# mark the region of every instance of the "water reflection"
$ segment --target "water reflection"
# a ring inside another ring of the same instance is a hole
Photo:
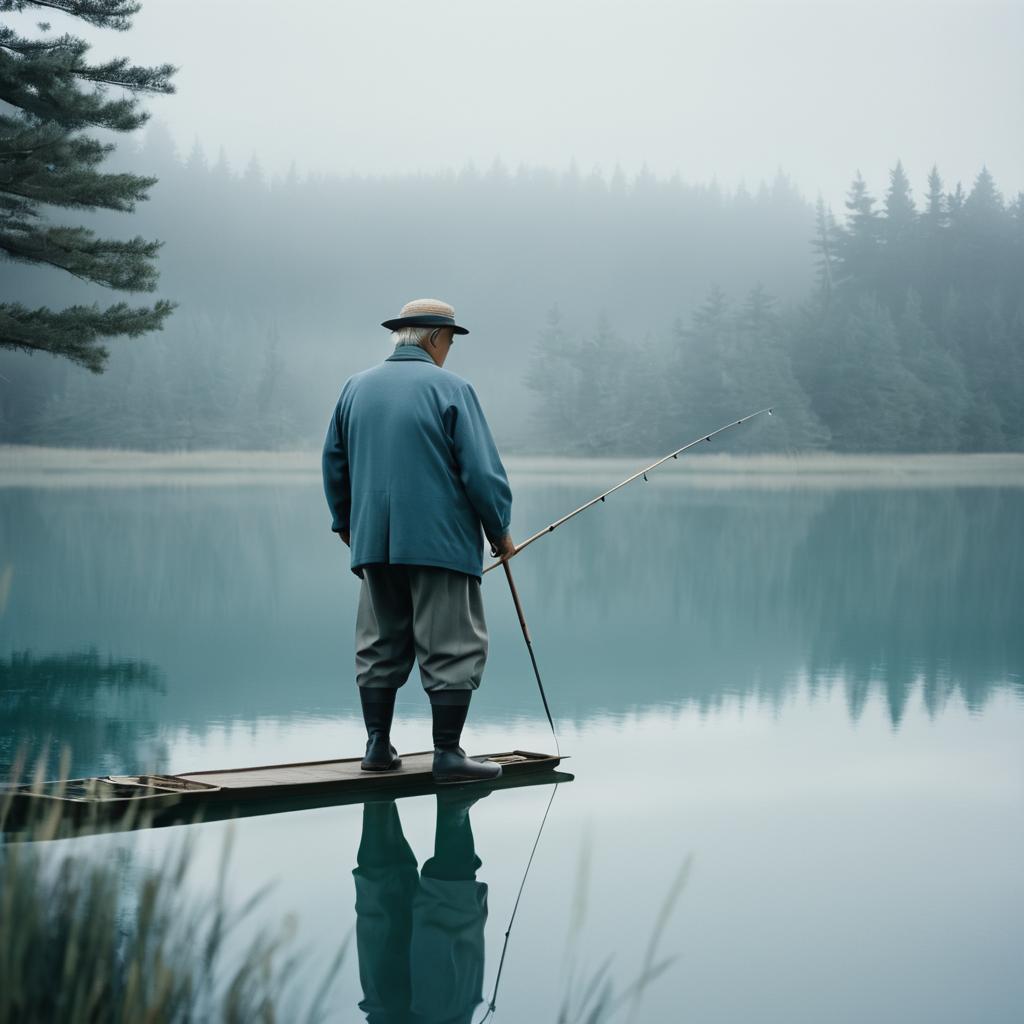
[[[582,720],[597,707],[616,710],[669,701],[716,707],[727,697],[749,694],[778,704],[800,679],[843,685],[851,715],[856,719],[874,687],[885,693],[892,722],[899,723],[910,694],[919,686],[933,715],[956,693],[972,708],[980,708],[998,686],[1020,687],[1024,662],[1024,630],[1019,629],[1019,609],[1024,606],[1024,491],[1017,488],[971,488],[717,491],[653,486],[618,497],[618,504],[570,527],[521,556],[516,573],[547,677],[557,678],[560,709]],[[560,488],[544,488],[533,497],[546,512],[566,503]]]
[[[666,925],[663,948],[680,954],[679,964],[645,994],[640,1020],[1006,1021],[1022,1003],[1022,977],[1010,955],[1022,945],[1020,894],[1024,637],[1024,488],[1001,486],[688,487],[667,478],[623,492],[521,555],[515,570],[556,721],[577,782],[549,828],[531,875],[497,1019],[550,1020],[565,988],[564,960],[552,954],[552,936],[579,935],[580,963],[597,964],[613,950],[619,987],[630,979],[684,849],[701,865],[687,891],[685,910]],[[319,482],[306,484],[37,489],[0,487],[0,663],[4,670],[0,755],[25,735],[58,731],[87,747],[78,774],[139,771],[139,736],[152,732],[169,742],[172,772],[358,754],[364,738],[351,671],[356,582],[346,568],[344,548],[325,529]],[[242,895],[274,883],[266,922],[297,912],[312,976],[329,961],[351,918],[353,865],[359,940],[332,1001],[340,1019],[411,1020],[423,1007],[464,1020],[481,994],[482,933],[494,958],[526,859],[540,794],[509,792],[448,825],[431,795],[384,808],[317,808],[245,818],[231,877]],[[479,753],[550,739],[505,581],[492,573],[483,586],[492,641],[488,669],[470,721]],[[515,531],[526,535],[618,478],[571,483],[536,477],[516,489]],[[406,751],[430,744],[426,702],[414,677],[399,699],[399,740]],[[593,900],[581,929],[571,895],[582,833],[594,837]],[[100,661],[151,666],[117,685],[76,685],[100,671],[84,654],[95,647]],[[177,829],[131,838],[158,851]],[[14,655],[27,651],[44,668],[21,673]],[[203,874],[217,875],[212,837]],[[89,838],[106,857],[110,837]],[[431,957],[447,949],[446,974]],[[191,832],[221,836],[216,823]]]
[[[621,493],[521,555],[515,572],[556,718],[583,723],[597,713],[619,714],[666,704],[712,709],[739,695],[778,705],[800,684],[841,688],[854,721],[872,692],[884,694],[893,726],[900,726],[910,697],[919,691],[933,717],[953,696],[979,710],[999,687],[1022,693],[1024,634],[1017,619],[1024,602],[1024,488],[998,486],[898,487],[692,486],[669,474]],[[161,666],[166,697],[150,701],[145,715],[113,706],[129,699],[128,689],[108,690],[103,711],[120,735],[73,737],[92,749],[80,758],[81,771],[107,768],[127,772],[141,769],[134,745],[146,730],[204,735],[228,722],[332,720],[358,713],[352,674],[352,634],[358,583],[348,570],[345,550],[327,529],[317,480],[270,486],[0,488],[0,539],[6,598],[0,616],[0,658],[31,649],[41,659],[95,646],[116,661]],[[483,586],[492,641],[487,673],[472,714],[475,723],[508,723],[511,716],[542,714],[504,579],[493,573]],[[541,475],[516,486],[515,531],[521,536],[581,502],[604,482],[555,483]],[[43,724],[23,698],[5,703],[0,753]],[[95,708],[68,689],[68,722],[49,718],[54,734]],[[423,702],[413,685],[398,716]]]
[[[69,772],[75,776],[80,766],[101,766],[121,763],[127,748],[141,760],[152,762],[158,759],[154,748],[145,753],[138,746],[140,736],[153,730],[152,719],[147,713],[152,696],[166,692],[166,684],[158,668],[147,661],[101,657],[94,646],[84,651],[37,656],[28,651],[17,651],[0,660],[0,719],[8,725],[0,731],[0,774],[7,775],[18,753],[26,757],[31,770],[42,756],[50,776],[56,769],[62,745],[70,748],[73,757]]]
[[[437,793],[434,853],[421,867],[404,835],[395,801],[364,803],[361,835],[355,871],[357,949],[363,997],[359,1004],[369,1024],[467,1024],[481,1001],[484,965],[484,929],[487,917],[487,885],[475,879],[482,862],[477,854],[468,810],[484,796],[460,787]]]

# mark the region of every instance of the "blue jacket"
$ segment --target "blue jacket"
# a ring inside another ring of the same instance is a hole
[[[350,532],[352,570],[359,576],[362,565],[380,563],[440,566],[481,578],[484,534],[493,543],[509,531],[512,491],[476,393],[468,381],[436,365],[428,353],[417,346],[404,345],[376,367],[353,375],[344,385],[326,435],[322,460],[325,496],[333,515],[332,530]]]

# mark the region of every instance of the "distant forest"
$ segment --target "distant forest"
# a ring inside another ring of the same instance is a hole
[[[776,405],[775,420],[761,419],[728,438],[729,449],[799,451],[820,448],[850,452],[1024,450],[1024,193],[1007,207],[987,169],[981,170],[967,195],[959,184],[947,193],[936,168],[930,173],[923,209],[918,209],[902,164],[896,164],[880,207],[859,173],[848,191],[845,222],[840,224],[819,199],[814,236],[808,240],[816,259],[816,283],[807,300],[784,309],[760,283],[736,298],[712,282],[703,302],[669,331],[627,345],[606,320],[584,335],[567,331],[555,310],[534,353],[528,383],[538,397],[538,444],[585,453],[648,451],[670,448],[760,407]]]
[[[134,214],[87,214],[79,219],[107,236],[161,238],[159,296],[180,304],[161,332],[114,344],[103,375],[46,356],[0,351],[0,442],[154,449],[317,447],[344,377],[385,357],[389,335],[378,325],[410,298],[432,294],[452,302],[473,333],[457,343],[448,366],[475,382],[503,451],[655,454],[760,406],[775,405],[777,417],[733,433],[721,450],[997,450],[1024,449],[1024,196],[1006,204],[984,168],[966,193],[958,184],[948,192],[934,170],[920,205],[899,165],[877,202],[858,175],[840,224],[820,201],[815,209],[784,174],[749,191],[652,177],[503,167],[381,178],[289,174],[269,179],[254,159],[242,174],[233,173],[222,155],[212,164],[198,144],[182,161],[161,124],[151,124],[139,148],[122,145],[107,164],[161,179]],[[101,289],[47,269],[4,263],[0,295],[32,306],[108,300]]]

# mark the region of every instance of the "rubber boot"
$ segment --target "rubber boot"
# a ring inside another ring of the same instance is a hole
[[[396,693],[395,689],[360,687],[360,694],[363,716],[368,736],[365,755],[361,762],[361,770],[366,771],[392,771],[401,768],[401,760],[396,750],[390,743],[390,731],[394,710]]]
[[[426,877],[450,881],[475,881],[477,871],[481,866],[481,862],[475,851],[475,843],[470,821],[469,810],[478,800],[489,795],[490,791],[481,787],[456,787],[439,790],[437,794],[434,855],[423,866],[421,874]]]
[[[496,780],[503,772],[498,763],[467,758],[459,743],[468,712],[471,691],[441,691],[441,694],[430,694],[433,722],[434,753],[432,774],[435,783],[448,784]]]
[[[390,801],[370,801],[363,804],[363,818],[361,835],[357,855],[357,867],[366,870],[411,866],[415,872],[417,861],[404,835],[395,802]]]

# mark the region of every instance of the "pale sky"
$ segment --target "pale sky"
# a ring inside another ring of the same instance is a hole
[[[564,169],[574,159],[582,172],[641,169],[731,187],[743,179],[751,190],[782,167],[812,200],[819,190],[838,211],[849,181],[859,167],[875,193],[884,191],[889,166],[901,157],[919,198],[933,161],[950,187],[961,178],[966,188],[985,162],[1008,199],[1024,186],[1024,4],[819,0],[814,3],[722,0],[712,3],[599,0],[361,0],[146,0],[131,32],[122,35],[73,23],[73,30],[94,40],[94,57],[127,54],[134,62],[178,64],[177,95],[150,100],[153,115],[166,122],[183,153],[198,138],[213,158],[222,144],[231,163],[240,169],[255,153],[269,173],[285,172],[293,159],[299,170],[382,173],[504,163],[512,170],[521,163]],[[45,14],[57,27],[68,20]]]

